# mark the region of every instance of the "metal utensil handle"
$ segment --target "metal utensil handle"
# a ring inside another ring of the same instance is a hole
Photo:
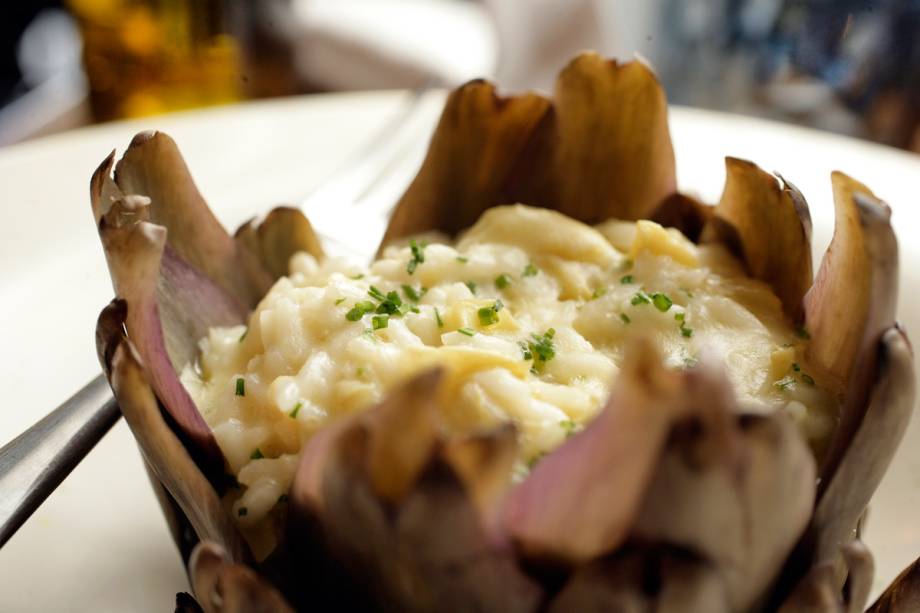
[[[47,497],[77,465],[119,418],[120,413],[104,375],[99,375],[68,400],[20,435],[0,449],[0,509],[0,548]]]

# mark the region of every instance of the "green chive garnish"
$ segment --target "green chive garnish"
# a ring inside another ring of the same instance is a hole
[[[508,287],[512,283],[512,279],[510,275],[506,273],[502,273],[495,279],[494,283],[498,289],[504,289]]]
[[[621,312],[620,317],[620,318],[623,323],[627,324],[631,323],[631,320],[627,314]]]
[[[261,459],[265,457],[263,453],[264,452],[261,452],[260,448],[256,448],[250,455],[250,459],[253,460]]]
[[[461,327],[456,331],[467,336],[471,337],[475,335],[475,331],[467,327]]]
[[[246,337],[247,335],[249,330],[248,327],[247,327],[239,338],[237,342],[242,343]]]
[[[410,275],[414,274],[417,266],[425,261],[424,253],[424,249],[428,244],[424,241],[417,243],[413,238],[409,242],[411,253],[411,258],[407,265],[407,271]]]
[[[643,292],[637,292],[631,300],[631,304],[635,306],[642,304],[650,304],[650,300],[648,296]]]
[[[661,293],[656,293],[652,295],[652,301],[654,305],[659,311],[664,312],[668,311],[671,307],[673,305],[673,301],[665,294]]]
[[[634,283],[634,279],[633,275],[625,275],[620,278],[620,283],[623,284],[632,284]]]
[[[437,307],[435,307],[434,310],[436,321],[438,328],[442,328],[444,327],[444,323],[440,315],[439,311]]]
[[[521,277],[530,277],[535,276],[539,273],[539,269],[532,263],[528,263],[525,267],[522,273]]]
[[[240,396],[245,396],[245,382],[243,378],[237,378],[235,385],[235,395]]]
[[[289,413],[290,418],[296,418],[299,412],[303,406],[303,402],[299,401]]]
[[[372,318],[372,326],[373,330],[383,329],[388,327],[388,323],[389,315],[384,314],[382,315],[374,315]]]

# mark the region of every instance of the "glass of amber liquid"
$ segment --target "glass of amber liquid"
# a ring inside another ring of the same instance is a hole
[[[228,34],[230,0],[68,0],[67,4],[79,22],[83,38],[84,66],[90,83],[90,100],[95,118],[99,121],[128,117],[135,117],[188,108],[236,101],[242,97],[241,63],[239,47],[233,37]]]

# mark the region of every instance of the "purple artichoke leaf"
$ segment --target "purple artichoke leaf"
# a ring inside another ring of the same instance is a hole
[[[141,357],[129,339],[123,338],[111,341],[117,343],[115,350],[105,352],[112,356],[110,362],[111,384],[123,415],[135,436],[148,467],[181,509],[198,538],[219,543],[235,561],[251,560],[251,555],[234,522],[222,504],[213,486],[202,473],[198,464],[166,420],[148,380],[148,372],[141,365]]]
[[[625,540],[641,507],[643,497],[674,425],[693,411],[707,407],[693,405],[690,396],[693,386],[689,380],[700,375],[693,373],[679,373],[665,369],[657,352],[648,342],[637,342],[631,348],[605,407],[583,431],[573,436],[536,465],[528,478],[510,491],[504,504],[502,522],[524,556],[545,562],[572,564],[595,558],[613,550]]]

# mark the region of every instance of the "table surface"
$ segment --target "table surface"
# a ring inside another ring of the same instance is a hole
[[[230,228],[276,204],[298,202],[338,167],[359,153],[368,139],[402,103],[405,93],[384,92],[302,97],[211,109],[92,127],[0,149],[0,181],[4,222],[0,229],[0,319],[6,351],[0,353],[6,403],[0,414],[0,443],[8,441],[74,392],[98,372],[93,337],[96,316],[113,294],[90,212],[87,186],[93,169],[114,147],[122,151],[137,131],[156,128],[175,137],[200,187],[222,222]],[[161,516],[128,428],[121,421],[0,552],[0,611],[170,611],[175,592],[188,589],[184,571]],[[768,170],[778,170],[805,193],[812,208],[816,267],[834,229],[829,172],[840,168],[864,182],[891,205],[901,250],[900,315],[909,332],[920,333],[920,312],[911,303],[920,288],[920,246],[909,230],[920,225],[920,156],[825,133],[743,117],[673,107],[671,121],[680,188],[713,203],[718,199],[724,179],[724,155],[750,159]],[[883,586],[920,552],[920,426],[915,419],[873,503],[866,539],[877,559],[876,589]],[[430,93],[423,104],[427,126],[434,126],[444,95]]]

